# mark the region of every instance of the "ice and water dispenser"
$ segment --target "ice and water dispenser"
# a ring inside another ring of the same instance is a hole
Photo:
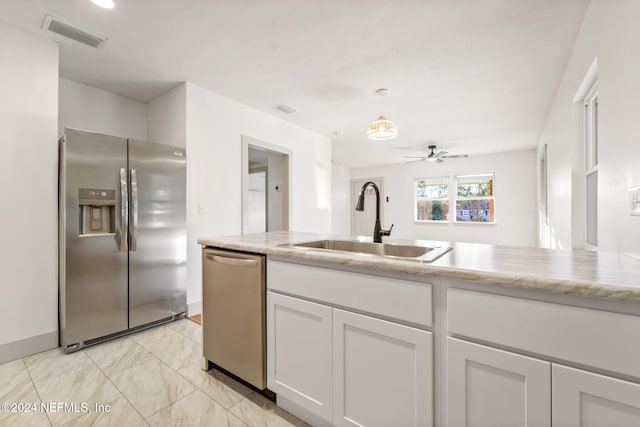
[[[96,235],[115,234],[116,230],[115,218],[116,202],[116,190],[94,189],[90,189],[80,188],[79,193],[80,221],[80,235]]]

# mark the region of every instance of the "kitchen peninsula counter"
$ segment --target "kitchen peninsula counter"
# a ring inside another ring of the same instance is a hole
[[[551,427],[581,424],[585,418],[593,425],[640,425],[640,342],[640,260],[610,253],[499,246],[483,244],[416,241],[415,245],[454,248],[431,263],[344,252],[293,248],[286,244],[328,240],[355,240],[359,238],[292,232],[272,232],[258,234],[198,239],[203,246],[267,254],[265,310],[268,388],[278,395],[277,405],[315,426],[353,425],[350,420],[357,419],[360,425],[459,426],[471,422],[480,425],[517,425],[523,423]],[[386,243],[409,244],[413,242],[387,237]],[[384,405],[374,399],[383,392]],[[589,412],[579,409],[589,404]]]
[[[198,239],[198,243],[205,246],[258,253],[289,258],[416,275],[449,278],[514,288],[545,291],[553,293],[596,298],[640,304],[640,261],[627,256],[611,253],[502,246],[485,244],[420,241],[435,246],[449,245],[454,249],[432,262],[422,263],[414,261],[340,252],[305,250],[279,246],[288,243],[296,243],[327,239],[337,239],[354,240],[350,237],[300,232],[277,231],[264,233],[235,236],[209,237]],[[409,240],[386,238],[384,242],[407,244]]]

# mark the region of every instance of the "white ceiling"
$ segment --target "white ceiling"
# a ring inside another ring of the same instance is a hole
[[[0,0],[0,20],[60,42],[60,76],[146,102],[185,80],[332,138],[334,162],[351,167],[407,161],[401,156],[421,154],[420,148],[433,143],[453,154],[477,154],[535,147],[588,5],[588,0],[227,0],[114,0],[117,6],[111,10],[100,9],[88,0]],[[46,12],[65,22],[109,39],[102,49],[94,49],[40,30]],[[383,113],[399,125],[399,137],[392,141],[368,141],[365,135],[366,125],[380,114],[380,101],[374,90],[384,87],[391,91],[383,100]],[[290,104],[299,110],[290,116],[273,109],[278,103]]]

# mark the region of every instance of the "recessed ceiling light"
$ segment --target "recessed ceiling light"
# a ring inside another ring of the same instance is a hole
[[[111,9],[114,8],[115,4],[114,4],[113,0],[92,0],[90,1],[100,7],[107,9]]]

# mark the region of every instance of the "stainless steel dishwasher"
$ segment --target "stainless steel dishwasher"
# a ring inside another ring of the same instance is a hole
[[[265,279],[265,255],[203,248],[203,311],[202,315],[203,333],[203,351],[205,359],[242,379],[261,390],[266,388],[266,320],[265,305],[266,300]]]

